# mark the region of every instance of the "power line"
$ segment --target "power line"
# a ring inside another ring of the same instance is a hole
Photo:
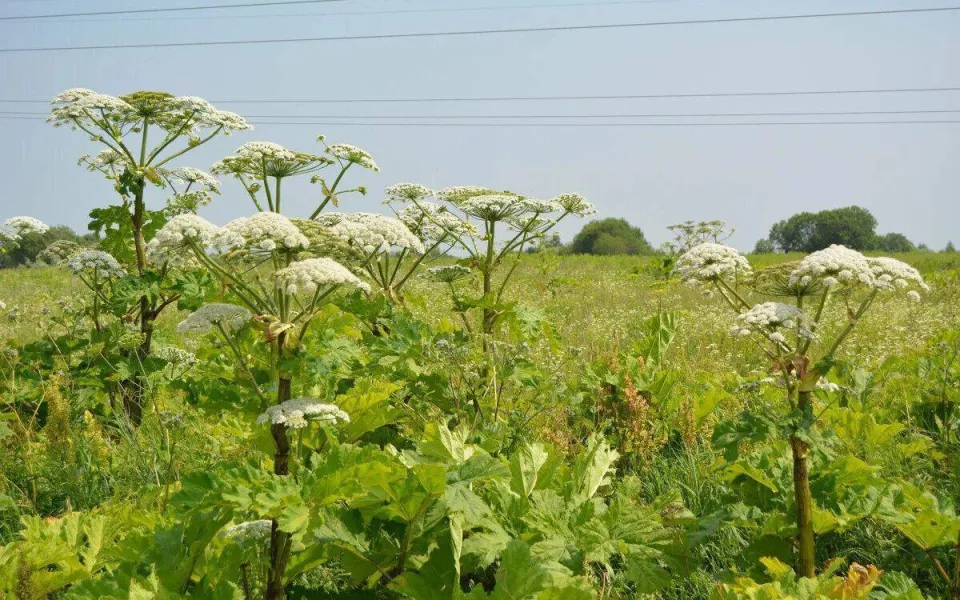
[[[138,9],[69,13],[63,13],[31,15],[7,16],[0,17],[0,21],[28,20],[51,19],[70,17],[103,16],[114,15],[175,12],[213,10],[285,5],[295,5],[340,2],[345,0],[277,0],[271,1],[242,4],[230,4],[176,7]]]
[[[295,115],[291,114],[281,115],[272,115],[258,114],[244,115],[248,119],[377,119],[402,120],[419,119],[442,120],[471,119],[480,120],[513,119],[572,119],[581,118],[585,119],[672,118],[709,118],[796,116],[849,116],[937,114],[960,113],[960,109],[922,109],[920,110],[845,111],[767,112],[692,113],[574,114],[519,114],[497,115]],[[13,111],[0,111],[0,115],[33,116],[45,116],[49,114],[45,112]]]
[[[689,1],[687,0],[601,0],[594,2],[577,2],[554,4],[538,4],[499,6],[454,7],[410,9],[400,9],[306,13],[273,13],[249,15],[201,15],[186,17],[166,17],[124,18],[124,22],[141,20],[145,21],[215,19],[251,19],[274,18],[298,18],[319,16],[332,17],[368,15],[407,14],[436,13],[469,12],[576,7],[606,5],[631,5]],[[95,22],[104,19],[64,19],[59,22]]]
[[[763,16],[628,23],[493,29],[444,32],[422,32],[341,36],[211,41],[76,46],[12,48],[0,49],[0,53],[18,53],[64,51],[163,48],[183,47],[226,46],[316,42],[373,40],[477,36],[481,35],[573,31],[583,31],[689,25],[737,23],[870,16],[884,16],[914,13],[940,13],[960,10],[960,5],[950,7],[920,8],[885,10]]]
[[[316,104],[339,103],[415,103],[438,102],[484,102],[507,101],[563,101],[696,98],[751,97],[827,95],[851,95],[897,93],[960,92],[960,86],[947,87],[891,88],[775,91],[710,92],[702,93],[672,93],[617,95],[540,96],[484,97],[465,98],[460,97],[408,98],[361,98],[329,99],[235,99],[231,100],[215,99],[210,101],[219,104]],[[31,104],[49,104],[50,100],[32,99],[0,99],[0,103]]]

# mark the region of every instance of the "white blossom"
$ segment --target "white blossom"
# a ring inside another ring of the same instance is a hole
[[[579,193],[566,193],[560,195],[553,199],[564,211],[579,217],[585,217],[596,213],[596,208]]]
[[[177,330],[181,333],[207,333],[219,327],[229,333],[239,330],[252,318],[251,311],[243,307],[231,304],[219,303],[202,305],[198,310],[192,313],[178,325]]]
[[[921,301],[921,297],[919,293],[915,290],[910,290],[907,292],[907,296],[912,300],[916,302],[920,302]]]
[[[192,184],[197,185],[206,190],[219,194],[221,190],[220,185],[220,181],[211,175],[201,170],[190,167],[181,167],[164,171],[163,174],[170,179],[175,182],[183,184]]]
[[[84,88],[71,88],[57,95],[51,102],[51,104],[59,104],[75,102],[77,100],[84,97],[96,95],[95,91]]]
[[[226,234],[243,240],[243,246],[253,251],[272,251],[279,248],[290,251],[302,250],[310,246],[310,242],[288,218],[280,214],[272,212],[260,212],[247,217],[238,218],[226,224],[223,228]]]
[[[483,194],[457,201],[457,206],[467,214],[481,220],[498,221],[504,221],[518,216],[528,211],[536,212],[533,201],[511,194]]]
[[[751,269],[749,263],[736,249],[722,244],[707,242],[693,247],[685,253],[677,260],[674,270],[681,278],[683,282],[690,284],[697,284],[709,281],[713,281],[726,277],[734,277]]]
[[[272,532],[272,520],[254,520],[232,525],[223,530],[220,535],[225,538],[233,540],[241,544],[252,543],[266,543]]]
[[[437,197],[443,200],[456,205],[463,201],[476,196],[495,194],[496,192],[487,188],[478,186],[451,186],[437,192]]]
[[[388,204],[395,201],[400,202],[414,202],[419,201],[431,196],[436,195],[434,191],[422,185],[414,183],[400,183],[386,188],[385,193],[386,197],[383,203]]]
[[[274,275],[277,287],[284,290],[287,294],[294,295],[301,292],[312,293],[322,286],[335,285],[349,285],[367,291],[371,288],[348,269],[339,263],[331,259],[323,257],[321,258],[311,258],[295,262],[284,268],[276,271]]]
[[[459,265],[443,265],[429,268],[420,276],[423,278],[432,281],[442,283],[452,283],[456,281],[470,276],[472,272],[470,268]]]
[[[328,228],[332,234],[360,248],[368,254],[387,252],[392,248],[405,248],[421,255],[425,250],[421,240],[411,232],[401,220],[374,213],[359,212],[355,213],[346,213],[328,212],[317,217],[316,221]]]
[[[260,161],[293,161],[296,157],[295,152],[289,150],[278,144],[272,142],[254,141],[243,144],[236,152],[239,157]]]
[[[349,144],[332,144],[325,149],[327,153],[341,161],[358,165],[376,172],[381,170],[373,158],[367,151]]]
[[[282,425],[290,429],[298,429],[306,427],[309,421],[333,424],[350,421],[349,415],[338,407],[334,405],[310,398],[299,398],[286,401],[279,405],[271,406],[256,419],[258,424]]]
[[[421,201],[415,204],[410,204],[399,211],[398,217],[409,230],[425,242],[439,242],[453,235],[456,236],[473,235],[477,232],[474,226],[451,212],[444,206],[431,202]]]
[[[170,257],[169,250],[177,250],[195,244],[202,250],[213,246],[228,248],[241,244],[242,240],[230,232],[226,232],[221,228],[194,214],[182,214],[174,217],[161,228],[148,246],[152,245],[154,254],[167,250],[167,255],[156,255],[161,261],[163,256]]]
[[[812,322],[804,312],[796,306],[784,303],[766,302],[754,306],[749,310],[737,317],[738,323],[731,329],[731,333],[738,335],[747,335],[752,332],[761,332],[767,335],[773,341],[782,343],[786,341],[785,337],[778,329],[796,329],[801,337],[808,338],[814,338]]]
[[[125,275],[125,271],[115,258],[108,253],[100,250],[88,249],[84,249],[74,254],[66,261],[66,265],[70,270],[79,275],[89,273],[93,273],[97,276],[106,278],[121,277]]]
[[[114,171],[125,167],[130,164],[129,158],[123,153],[110,149],[103,149],[96,156],[85,155],[81,156],[77,163],[81,165],[86,165],[87,170],[92,171]]]
[[[154,355],[158,358],[167,362],[175,364],[176,366],[188,368],[194,366],[198,361],[196,355],[186,350],[172,346],[159,347],[154,351]]]
[[[912,286],[918,287],[924,291],[929,291],[929,287],[925,282],[919,271],[904,262],[888,257],[871,257],[867,260],[874,278],[874,287],[889,289],[900,288],[905,289]]]
[[[18,235],[35,234],[41,234],[49,231],[49,226],[34,217],[24,216],[19,216],[7,219],[4,224],[8,228],[13,231]]]
[[[841,245],[832,245],[827,248],[810,254],[804,258],[790,276],[790,285],[807,285],[814,281],[819,281],[827,284],[826,280],[830,279],[829,283],[835,285],[835,282],[846,285],[874,285],[874,278],[870,264],[865,256],[859,252],[847,248]]]
[[[88,123],[94,120],[101,122],[105,120],[103,115],[112,113],[119,114],[126,118],[135,113],[134,107],[122,99],[110,95],[95,93],[81,95],[74,100],[70,100],[63,104],[52,109],[50,115],[46,118],[47,122],[57,125],[75,122]]]

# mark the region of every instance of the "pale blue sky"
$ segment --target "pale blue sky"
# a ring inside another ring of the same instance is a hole
[[[533,96],[635,94],[960,86],[960,12],[479,36],[220,47],[0,54],[0,99],[46,99],[71,86],[117,95],[144,88],[215,99]],[[437,187],[469,184],[510,189],[542,197],[579,190],[598,206],[599,216],[621,216],[640,226],[654,244],[667,239],[666,225],[687,219],[725,219],[738,229],[732,243],[747,250],[777,221],[799,211],[858,204],[875,213],[882,232],[896,231],[940,249],[950,238],[960,243],[960,124],[738,127],[451,128],[259,125],[254,132],[215,140],[178,164],[205,168],[246,141],[267,140],[305,151],[317,151],[316,134],[363,147],[375,155],[383,172],[352,177],[370,188],[370,196],[348,201],[345,210],[378,210],[384,186],[410,180]],[[949,0],[811,1],[676,0],[548,8],[334,16],[317,13],[570,3],[575,0],[348,0],[326,4],[200,13],[159,15],[154,18],[26,22],[0,21],[0,48],[342,35],[653,21],[942,6]],[[682,113],[960,109],[960,92],[918,94],[484,103],[258,105],[217,104],[245,115],[400,115]],[[82,135],[35,120],[0,119],[0,217],[25,214],[84,230],[89,209],[112,201],[109,183],[75,165],[78,155],[99,150]],[[0,15],[225,3],[219,0],[0,0]],[[231,182],[203,215],[220,223],[251,210],[239,184]],[[288,188],[284,204],[306,210],[319,191],[305,184]],[[0,104],[0,111],[44,111],[44,104]],[[959,114],[861,118],[866,119],[960,119]],[[581,227],[571,219],[560,231],[567,240]],[[303,14],[297,19],[248,15]],[[154,190],[151,203],[160,207],[164,195]]]

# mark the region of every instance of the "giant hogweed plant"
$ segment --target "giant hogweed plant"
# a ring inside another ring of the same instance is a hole
[[[741,294],[743,278],[751,272],[750,263],[732,247],[709,242],[695,246],[677,260],[676,271],[685,283],[709,288],[735,315],[731,334],[755,338],[786,391],[786,400],[793,413],[787,428],[793,462],[793,481],[797,536],[796,545],[796,572],[799,577],[813,578],[815,574],[814,506],[810,486],[810,456],[817,439],[813,394],[834,365],[837,352],[859,322],[874,304],[879,293],[887,291],[905,291],[910,298],[920,301],[920,292],[929,288],[913,267],[892,258],[868,258],[858,252],[836,245],[809,255],[799,262],[787,278],[766,286],[766,291],[794,299],[792,303],[770,302],[752,304]],[[830,302],[842,302],[847,322],[839,331],[831,332],[823,325]]]
[[[165,165],[222,134],[251,130],[251,126],[238,114],[218,109],[199,97],[179,97],[164,92],[140,91],[118,97],[76,87],[56,95],[47,121],[58,127],[64,126],[86,133],[91,141],[104,148],[97,155],[80,157],[79,163],[92,171],[101,172],[113,184],[121,203],[92,211],[91,228],[104,233],[103,248],[124,262],[131,263],[136,278],[128,281],[129,308],[126,317],[138,323],[142,338],[138,347],[129,353],[133,363],[141,363],[150,354],[155,320],[166,307],[181,300],[184,293],[184,285],[165,286],[147,255],[149,238],[166,220],[166,212],[148,209],[146,202],[148,184],[163,188],[177,181],[185,183],[186,189],[175,193],[172,202],[176,212],[193,208],[204,202],[207,193],[218,189],[213,178],[195,170],[169,170]],[[138,368],[120,384],[125,413],[135,426],[142,419],[144,387],[143,376]]]

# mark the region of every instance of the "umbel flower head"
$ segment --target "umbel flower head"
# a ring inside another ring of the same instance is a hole
[[[272,520],[256,520],[254,521],[249,521],[229,526],[221,532],[220,536],[224,538],[232,540],[242,545],[253,544],[265,544],[271,535],[272,529]]]
[[[209,192],[219,194],[221,190],[220,181],[211,175],[201,170],[190,167],[180,167],[174,169],[162,170],[162,174],[168,179],[176,183],[184,184],[191,188],[196,187]]]
[[[247,217],[238,218],[226,224],[223,229],[227,235],[243,240],[243,246],[254,252],[259,251],[268,252],[279,249],[290,251],[298,251],[309,247],[310,242],[288,218],[280,214],[272,212],[260,212]]]
[[[385,191],[385,197],[383,204],[389,204],[393,202],[416,202],[435,195],[433,190],[422,185],[414,183],[400,183],[388,187]]]
[[[506,193],[497,193],[473,196],[459,201],[455,204],[465,213],[475,218],[485,221],[507,221],[515,219],[527,213],[544,213],[556,211],[560,207],[547,202]]]
[[[428,268],[421,276],[422,278],[439,283],[452,283],[470,276],[472,272],[470,268],[459,265],[444,265]]]
[[[359,166],[377,172],[381,170],[371,155],[366,151],[358,147],[348,144],[341,143],[327,146],[325,152],[334,158],[342,164],[355,164]],[[318,140],[323,141],[322,135]]]
[[[4,223],[5,227],[10,233],[6,234],[16,241],[21,235],[35,234],[41,234],[49,231],[49,226],[34,217],[24,216],[8,218]]]
[[[816,336],[812,330],[810,318],[799,308],[795,305],[773,302],[765,302],[754,306],[749,310],[737,317],[738,323],[731,328],[731,333],[738,335],[748,335],[753,332],[762,332],[774,342],[784,343],[786,338],[780,329],[796,330],[801,337],[812,339]]]
[[[69,258],[82,249],[79,244],[70,240],[55,240],[44,249],[38,256],[38,260],[50,265],[63,265]]]
[[[859,285],[874,286],[874,275],[869,262],[863,254],[840,245],[834,244],[825,249],[814,252],[802,259],[798,267],[792,273],[790,279],[791,284],[797,283],[804,285],[817,281],[821,282],[825,287],[832,287],[840,285]]]
[[[878,288],[891,290],[900,289],[907,289],[909,298],[919,301],[920,297],[918,290],[929,291],[929,287],[916,269],[905,263],[896,259],[888,257],[869,257],[867,261],[873,274],[874,286]]]
[[[194,214],[182,214],[174,217],[159,230],[149,244],[154,246],[154,251],[163,251],[167,252],[179,250],[194,244],[203,249],[214,246],[235,247],[244,241],[234,235],[227,235],[223,229]]]
[[[273,142],[256,141],[243,144],[236,151],[236,155],[225,157],[211,166],[212,173],[249,177],[260,180],[270,177],[282,178],[314,171],[333,163],[330,159],[323,156],[291,150]]]
[[[552,200],[557,204],[566,212],[579,217],[591,216],[597,212],[594,206],[589,202],[579,193],[567,193],[559,195]]]
[[[290,429],[298,429],[306,427],[309,421],[322,423],[335,424],[339,422],[350,422],[349,415],[338,407],[334,405],[310,398],[299,398],[286,401],[278,405],[271,406],[256,419],[258,424],[282,425]]]
[[[192,313],[178,325],[177,330],[181,333],[207,333],[215,329],[221,328],[229,334],[242,328],[251,318],[251,312],[243,307],[231,304],[219,303],[213,303],[201,306],[197,311]]]
[[[101,250],[89,249],[84,249],[74,254],[67,260],[66,264],[69,269],[76,274],[80,275],[87,274],[93,274],[100,278],[108,278],[121,277],[125,275],[125,271],[113,256]]]
[[[186,350],[172,346],[165,346],[155,349],[154,355],[161,360],[174,364],[180,367],[189,368],[195,365],[198,361],[196,355]]]
[[[339,285],[348,285],[368,292],[370,288],[347,268],[331,259],[323,257],[307,259],[295,262],[284,268],[277,271],[274,275],[277,287],[292,295],[300,293],[315,293],[320,287]]]
[[[422,242],[400,220],[375,213],[342,213],[330,212],[319,215],[316,221],[329,228],[331,233],[359,248],[368,254],[386,252],[393,248],[402,248],[421,254],[425,251]]]
[[[424,201],[420,201],[415,204],[410,204],[399,211],[398,218],[411,232],[426,243],[433,243],[440,242],[452,236],[472,235],[476,233],[476,228],[468,222],[463,220],[443,206],[435,203]]]
[[[685,284],[695,285],[716,280],[727,277],[735,277],[740,274],[750,271],[751,267],[746,259],[734,248],[722,244],[707,242],[693,247],[685,253],[677,260],[674,270]]]

